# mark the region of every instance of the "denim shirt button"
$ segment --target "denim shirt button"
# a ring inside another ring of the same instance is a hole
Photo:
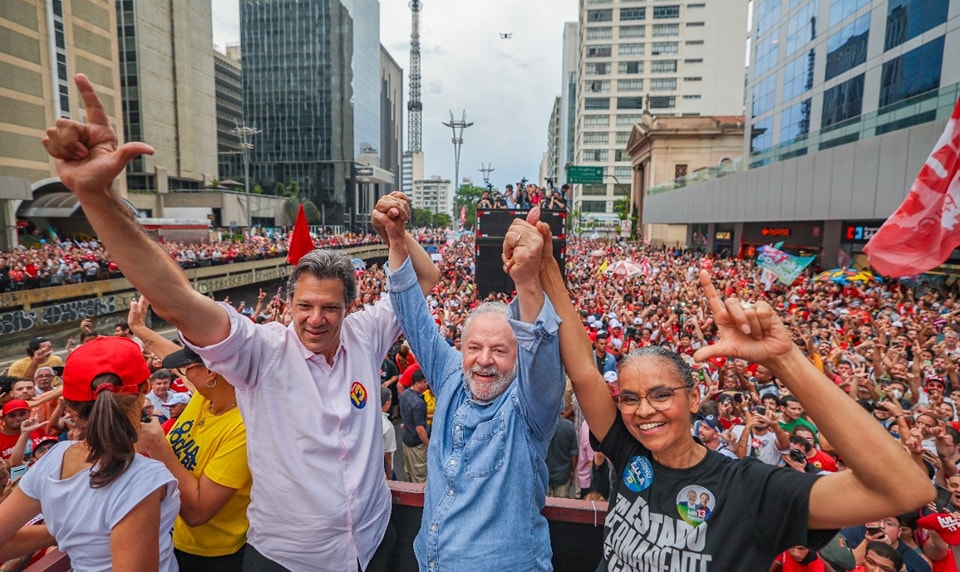
[[[437,567],[437,563],[435,561],[431,561],[429,564],[429,565],[431,569],[435,569]]]
[[[452,467],[455,467],[457,463],[455,459],[450,459],[448,464]]]
[[[461,427],[460,425],[456,425],[455,427],[455,431],[461,431]]]
[[[447,494],[449,496],[454,496],[455,493],[453,489],[448,489]]]
[[[437,530],[437,526],[435,523],[430,525],[430,529],[432,532],[436,532]]]

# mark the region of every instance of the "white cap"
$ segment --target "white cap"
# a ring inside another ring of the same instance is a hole
[[[609,371],[604,374],[604,380],[608,383],[614,383],[618,381],[618,376],[617,372]]]
[[[609,328],[611,329],[615,328],[622,327],[621,323],[616,319],[611,319],[609,323]]]

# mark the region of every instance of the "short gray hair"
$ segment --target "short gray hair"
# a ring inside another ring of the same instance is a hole
[[[474,319],[478,316],[482,315],[491,314],[503,316],[505,319],[509,319],[509,309],[507,305],[501,302],[492,301],[494,302],[485,302],[476,307],[469,315],[465,321],[461,335],[461,339],[465,339],[472,324]]]
[[[292,299],[299,278],[304,274],[309,274],[318,279],[335,279],[341,281],[344,287],[344,300],[347,306],[353,303],[357,296],[357,286],[353,263],[347,255],[341,251],[322,249],[314,249],[300,259],[287,281],[287,294]]]
[[[635,361],[648,357],[658,358],[666,361],[686,388],[691,389],[695,386],[693,371],[689,364],[681,358],[679,354],[665,349],[658,346],[647,346],[631,352],[624,358],[619,367],[620,371],[629,366]]]

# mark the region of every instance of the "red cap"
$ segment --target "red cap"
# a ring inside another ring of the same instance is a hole
[[[16,411],[23,410],[30,410],[29,404],[24,400],[18,399],[14,399],[3,405],[2,412],[4,416]]]
[[[932,530],[936,532],[942,537],[944,541],[953,546],[960,545],[960,520],[947,513],[937,513],[928,515],[920,518],[917,522],[921,528]]]
[[[131,339],[115,336],[100,336],[81,345],[68,356],[62,377],[63,383],[63,397],[68,400],[78,402],[87,402],[95,400],[99,391],[105,390],[127,394],[138,394],[140,384],[148,379],[150,372],[139,345]],[[116,374],[121,380],[123,385],[115,386],[105,384],[97,388],[91,388],[91,381],[97,376],[106,373]]]

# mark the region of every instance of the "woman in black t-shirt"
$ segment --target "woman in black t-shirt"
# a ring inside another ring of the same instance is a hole
[[[867,413],[817,370],[792,342],[789,332],[767,302],[745,303],[732,296],[723,301],[704,270],[699,280],[720,336],[716,343],[698,349],[694,357],[699,362],[718,355],[766,365],[798,399],[852,470],[821,478],[749,459],[733,460],[709,450],[691,435],[691,422],[700,400],[690,367],[677,354],[655,347],[643,348],[627,356],[619,367],[619,395],[615,403],[590,357],[592,347],[566,290],[558,264],[551,256],[544,256],[540,276],[543,287],[561,318],[560,335],[562,359],[598,451],[607,455],[614,464],[614,491],[606,520],[602,569],[767,570],[776,555],[796,544],[819,548],[842,526],[857,524],[917,508],[933,499],[934,487],[896,440],[890,438]],[[548,226],[540,222],[546,250],[553,246]]]

